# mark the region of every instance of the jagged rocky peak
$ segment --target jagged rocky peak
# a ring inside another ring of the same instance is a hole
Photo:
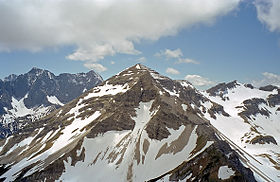
[[[54,109],[59,107],[81,95],[85,91],[89,90],[103,81],[101,76],[93,71],[89,71],[88,73],[79,73],[77,74],[63,73],[57,76],[49,71],[33,67],[28,73],[17,76],[11,75],[3,82],[0,81],[0,138],[3,138],[12,134],[20,130],[21,126],[39,119]]]
[[[37,78],[41,76],[45,77],[44,76],[50,77],[48,78],[51,79],[54,77],[55,77],[55,75],[49,71],[44,69],[36,68],[38,67],[33,67],[26,75],[28,76],[37,77]]]
[[[44,70],[37,67],[33,67],[28,73],[30,73],[35,74],[44,72]]]
[[[89,76],[93,77],[91,76],[95,77],[100,80],[103,81],[103,79],[100,74],[99,74],[93,70],[91,70],[85,74],[87,75],[85,76]]]
[[[15,74],[12,74],[4,78],[5,83],[6,82],[13,81],[19,76]]]

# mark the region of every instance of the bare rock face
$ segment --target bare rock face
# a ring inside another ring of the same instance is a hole
[[[251,144],[255,144],[257,143],[259,144],[272,143],[276,145],[277,145],[277,143],[275,139],[273,138],[275,137],[269,136],[264,136],[260,135],[255,137],[250,141]]]
[[[244,84],[244,86],[248,88],[252,89],[256,88],[251,84]]]
[[[275,107],[276,105],[280,105],[280,94],[279,93],[277,94],[273,94],[269,95],[268,99],[267,99],[270,106]]]
[[[38,121],[22,128],[21,132],[4,140],[0,140],[0,151],[1,179],[5,181],[67,181],[71,180],[78,181],[143,181],[156,180],[166,176],[170,180],[186,179],[191,172],[196,181],[204,181],[219,180],[217,172],[221,166],[230,166],[234,172],[228,179],[238,181],[255,181],[252,171],[244,166],[240,161],[240,155],[229,146],[230,141],[222,139],[223,135],[214,128],[205,116],[210,113],[213,118],[227,115],[222,106],[208,99],[187,82],[171,80],[142,65],[138,64],[112,77],[70,102]],[[205,104],[212,105],[206,108]]]

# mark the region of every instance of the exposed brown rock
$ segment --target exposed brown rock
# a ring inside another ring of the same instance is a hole
[[[189,138],[194,128],[195,127],[191,125],[187,125],[179,137],[168,145],[166,142],[162,147],[161,147],[156,156],[155,160],[161,156],[161,155],[166,154],[172,153],[173,155],[183,150],[184,147],[188,144]]]
[[[250,142],[251,144],[255,144],[257,143],[262,144],[269,143],[267,144],[272,143],[276,145],[277,145],[277,143],[275,139],[271,136],[266,136],[261,135],[254,137]]]

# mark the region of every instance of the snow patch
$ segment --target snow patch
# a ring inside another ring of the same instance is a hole
[[[228,179],[235,174],[235,171],[234,171],[230,168],[227,166],[221,166],[218,171],[218,175],[219,179],[223,180]]]
[[[79,118],[77,120],[77,118],[69,125],[65,127],[62,131],[63,134],[56,140],[50,150],[50,154],[51,154],[57,151],[73,141],[75,138],[76,137],[82,133],[80,130],[86,126],[97,118],[101,115],[101,113],[100,111],[96,111],[94,114],[84,120],[83,120]]]
[[[59,100],[56,96],[47,96],[47,100],[51,103],[57,105],[63,106],[64,104],[60,101]]]
[[[16,117],[20,117],[24,116],[28,114],[34,114],[34,111],[32,109],[28,109],[25,105],[24,103],[24,99],[28,97],[28,94],[26,94],[22,99],[18,100],[13,97],[12,96],[12,101],[11,106],[12,104],[12,109],[8,111],[12,114],[12,115]]]
[[[195,88],[192,84],[187,82],[188,81],[179,81],[179,82],[183,87],[188,88],[189,87],[194,89]]]
[[[93,97],[101,97],[107,95],[115,95],[117,94],[127,92],[125,91],[129,90],[129,86],[128,84],[120,85],[115,85],[107,84],[106,82],[106,84],[102,86],[98,86],[93,89],[93,92],[88,94],[84,99],[86,100]]]
[[[6,155],[10,153],[14,150],[19,147],[23,147],[29,144],[30,144],[30,142],[35,138],[33,137],[29,137],[25,139],[19,143],[16,144],[11,148],[10,149],[6,154]]]
[[[180,97],[179,96],[179,92],[178,94],[175,90],[171,91],[163,87],[163,89],[167,92],[172,96]]]
[[[183,104],[181,105],[184,111],[186,111],[188,107],[186,104]]]

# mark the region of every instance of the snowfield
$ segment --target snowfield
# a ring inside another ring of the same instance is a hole
[[[231,116],[227,117],[218,114],[216,119],[211,118],[208,112],[205,116],[211,123],[214,127],[226,137],[225,140],[234,144],[233,148],[241,151],[248,162],[244,162],[244,164],[252,168],[256,178],[261,181],[280,181],[280,171],[275,168],[280,167],[280,122],[280,112],[276,111],[279,106],[273,107],[263,104],[259,105],[259,108],[263,108],[271,113],[269,117],[259,114],[253,117],[246,122],[238,114],[244,110],[238,106],[243,106],[243,101],[248,99],[259,98],[266,100],[270,94],[277,94],[277,90],[270,91],[263,91],[256,88],[252,89],[246,87],[240,83],[235,88],[229,89],[224,93],[223,97],[229,98],[224,100],[219,96],[211,96],[205,92],[202,93],[211,100],[223,106],[225,111]],[[260,134],[266,136],[273,136],[278,145],[272,143],[268,144],[252,144],[246,141],[251,139]],[[257,132],[252,131],[252,126],[256,128]],[[258,173],[262,173],[261,177]]]
[[[65,171],[58,181],[114,181],[144,181],[155,178],[173,169],[183,162],[182,159],[189,160],[203,151],[213,143],[209,142],[195,155],[189,158],[191,151],[195,148],[197,138],[196,127],[192,129],[181,126],[178,130],[168,129],[171,134],[168,138],[161,141],[150,139],[144,128],[156,111],[150,111],[153,101],[145,103],[141,102],[139,108],[136,109],[136,117],[132,118],[135,122],[135,128],[131,131],[120,131],[122,132],[111,131],[92,139],[86,137],[81,148],[85,148],[86,153],[84,161],[77,162],[75,166],[71,166],[71,157],[65,163]],[[183,135],[186,130],[190,130],[191,132],[189,139],[185,145],[180,151],[172,150],[166,152],[159,155],[159,152],[165,144],[167,148],[170,146]]]

